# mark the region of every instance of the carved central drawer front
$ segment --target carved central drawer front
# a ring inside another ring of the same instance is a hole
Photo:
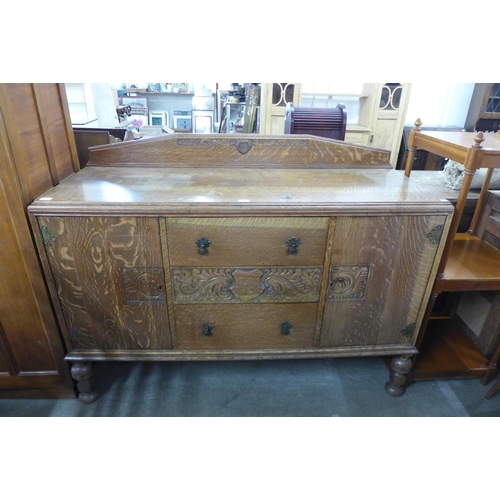
[[[318,302],[319,298],[322,271],[322,267],[266,268],[173,268],[172,273],[172,285],[175,304],[206,303],[242,303]]]
[[[259,305],[228,305],[212,304],[195,306],[185,305],[179,305],[175,307],[177,335],[177,349],[256,349],[313,347],[314,337],[318,304],[271,305],[267,304]]]
[[[204,267],[208,268],[246,266],[322,266],[324,262],[328,223],[328,218],[305,217],[248,217],[242,218],[171,218],[166,220],[166,229],[171,267]]]

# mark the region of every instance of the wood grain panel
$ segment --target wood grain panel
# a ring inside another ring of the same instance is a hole
[[[17,375],[19,372],[15,358],[11,348],[8,342],[5,332],[1,323],[0,324],[0,374],[11,375]]]
[[[67,226],[68,218],[60,217],[39,217],[38,226],[42,234],[46,235],[48,231],[52,232],[52,240],[45,236],[45,249],[49,262],[57,292],[58,299],[63,312],[66,327],[67,345],[76,348],[97,348],[89,321],[79,276],[73,253],[73,246]]]
[[[50,311],[50,305],[39,269],[23,207],[22,194],[17,190],[18,180],[15,171],[16,165],[12,151],[13,147],[6,132],[6,118],[0,109],[0,227],[2,238],[0,249],[0,315],[4,332],[4,339],[12,356],[15,357],[19,370],[28,372],[30,371],[56,370],[56,364],[51,352],[51,343],[47,335],[46,325],[39,311]],[[56,328],[53,318],[50,326]],[[36,342],[32,339],[36,331]]]
[[[328,218],[268,218],[237,217],[233,218],[205,218],[167,219],[167,235],[171,266],[201,267],[228,266],[267,266],[279,265],[289,267],[316,265],[322,266],[325,252],[328,222]],[[299,237],[301,242],[296,255],[289,255],[286,241],[292,237]],[[207,237],[211,243],[207,255],[200,255],[196,242],[201,237]]]
[[[175,310],[178,349],[218,349],[287,348],[312,347],[314,339],[317,304],[271,305],[266,304],[252,305],[226,305],[215,304],[211,305],[176,305]],[[280,328],[280,324],[286,321],[293,323],[289,335],[283,335]],[[207,322],[213,324],[212,336],[208,337],[203,335],[202,325]]]
[[[51,155],[52,167],[56,174],[59,182],[66,178],[79,169],[76,148],[73,131],[68,129],[67,125],[71,122],[67,120],[64,112],[67,105],[63,100],[67,99],[64,90],[64,84],[48,83],[42,84],[34,84],[38,95],[38,101],[40,109],[40,119],[45,130],[46,144],[50,145]]]
[[[63,218],[39,218],[39,224],[47,226],[58,235],[54,243],[46,247],[70,339],[73,348],[118,349],[162,349],[171,348],[166,300],[142,300],[130,301],[124,288],[123,269],[140,270],[147,268],[162,269],[162,260],[158,220],[145,218],[138,219],[130,218],[67,217]],[[163,276],[160,285],[164,289]],[[137,277],[137,272],[129,275]]]
[[[49,158],[53,150],[50,141],[60,144],[57,130],[51,128],[50,123],[64,120],[66,103],[62,101],[53,84],[47,85],[47,104],[50,108],[49,126],[45,128],[44,100],[36,89],[46,84],[11,84],[1,83],[0,90],[0,229],[3,238],[0,253],[0,317],[3,327],[3,337],[0,349],[4,367],[0,383],[0,397],[74,397],[73,385],[64,356],[64,349],[34,245],[33,238],[26,216],[26,206],[34,199],[66,176],[64,170],[53,178]],[[51,99],[48,94],[54,91],[58,95]]]
[[[390,168],[388,151],[380,149],[355,145],[341,141],[325,140],[319,137],[304,135],[286,136],[282,135],[230,134],[218,134],[215,138],[202,134],[176,134],[147,140],[148,144],[140,144],[132,145],[123,143],[117,146],[99,146],[91,150],[88,165],[153,165],[176,165],[199,167],[215,166],[219,167],[252,166],[293,168],[312,164],[332,168],[349,166],[379,168]]]
[[[5,84],[10,96],[9,104],[11,108],[9,112],[9,119],[14,121],[8,126],[17,133],[10,133],[9,136],[15,151],[17,170],[21,185],[25,205],[29,203],[42,193],[54,185],[51,175],[49,161],[43,133],[39,118],[39,109],[37,105],[33,84]]]
[[[320,344],[326,346],[412,343],[416,331],[418,318],[439,242],[433,242],[429,235],[435,227],[445,223],[445,218],[440,216],[396,216],[382,217],[339,218],[336,225],[331,263],[332,267],[339,267],[345,273],[347,267],[354,266],[356,276],[367,281],[357,289],[359,293],[330,295],[326,303]],[[330,287],[338,287],[338,278],[342,273],[334,273]]]

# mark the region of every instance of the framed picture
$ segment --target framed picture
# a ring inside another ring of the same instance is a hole
[[[122,97],[122,104],[125,105],[129,105],[133,108],[142,108],[147,109],[148,107],[148,99],[146,98],[130,97]]]
[[[150,111],[149,116],[149,124],[152,126],[164,126],[169,127],[169,115],[168,111]]]
[[[213,133],[214,112],[213,110],[192,110],[192,133]]]
[[[179,93],[180,92],[187,92],[188,88],[188,84],[186,83],[178,83],[174,85],[178,88]]]
[[[192,121],[191,116],[180,115],[176,115],[175,117],[174,115],[174,129],[177,130],[187,131],[187,132],[191,131],[191,127]]]

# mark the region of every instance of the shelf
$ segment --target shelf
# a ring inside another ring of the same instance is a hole
[[[191,96],[191,97],[195,95],[194,92],[154,92],[143,89],[125,89],[125,92],[127,92],[127,94],[139,94],[136,96],[147,96],[162,95],[185,96]],[[212,93],[212,98],[215,94]],[[205,97],[209,97],[211,96],[207,96]]]
[[[436,283],[436,291],[440,292],[449,291],[465,291],[496,290],[500,289],[500,251],[477,237],[463,233],[457,233],[446,266],[444,275],[444,279],[438,279]]]
[[[413,380],[427,380],[457,378],[473,378],[482,377],[488,369],[488,360],[478,349],[473,342],[452,319],[434,319],[428,322],[426,334],[416,359],[414,371]]]

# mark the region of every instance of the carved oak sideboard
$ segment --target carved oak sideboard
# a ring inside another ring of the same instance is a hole
[[[45,273],[68,350],[67,356],[83,402],[91,402],[98,396],[92,381],[93,362],[112,360],[227,360],[364,356],[394,356],[387,391],[394,396],[402,394],[402,380],[411,367],[411,359],[448,230],[453,205],[432,195],[432,187],[417,183],[389,167],[388,151],[310,136],[208,135],[181,134],[92,148],[88,166],[36,199],[29,211]]]

